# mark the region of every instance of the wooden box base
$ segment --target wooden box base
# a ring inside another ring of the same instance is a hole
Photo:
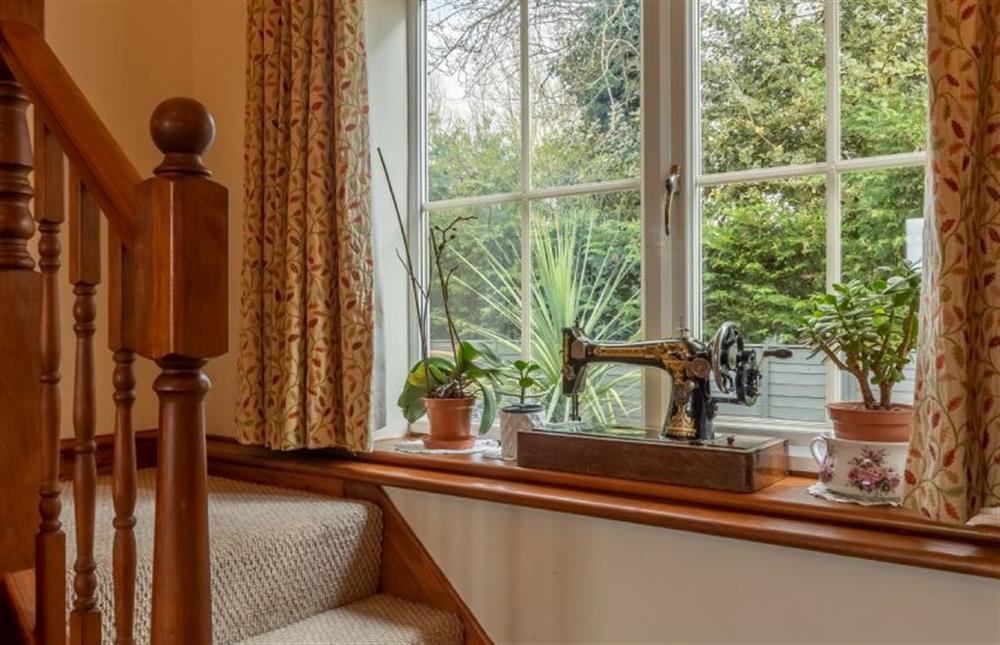
[[[662,439],[654,430],[618,428],[591,428],[568,430],[547,430],[521,431],[518,436],[518,465],[524,467],[714,489],[733,492],[753,492],[774,483],[788,475],[788,462],[786,440],[734,435],[721,435],[711,442],[696,443]]]

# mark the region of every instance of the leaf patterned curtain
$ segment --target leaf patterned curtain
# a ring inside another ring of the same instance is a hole
[[[928,7],[932,189],[932,201],[925,226],[924,283],[917,371],[915,424],[905,476],[905,505],[940,521],[965,522],[983,507],[1000,505],[1000,279],[1000,128],[1000,2],[993,0],[929,0]]]
[[[237,427],[239,441],[283,450],[337,446],[357,451],[370,450],[368,426],[373,345],[369,143],[363,0],[249,0],[245,154],[245,203]]]

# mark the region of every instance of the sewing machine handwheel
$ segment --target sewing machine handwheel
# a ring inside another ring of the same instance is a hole
[[[742,358],[737,369],[736,382],[736,397],[739,402],[748,406],[753,406],[758,398],[759,394],[761,379],[761,373],[757,364],[755,351],[749,351],[741,352]]]
[[[742,335],[735,324],[727,321],[722,324],[714,336],[711,345],[711,356],[712,370],[717,388],[721,393],[728,394],[733,392],[737,385],[738,378],[737,369],[739,362],[739,356],[743,352],[744,346]]]

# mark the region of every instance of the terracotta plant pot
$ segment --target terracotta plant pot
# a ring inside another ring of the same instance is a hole
[[[840,402],[828,404],[827,408],[833,424],[835,437],[852,441],[885,442],[899,443],[908,441],[912,430],[913,422],[912,418],[913,410],[911,405],[895,404],[891,410],[867,410],[862,402]]]
[[[462,398],[424,398],[430,427],[430,436],[423,438],[424,446],[429,449],[438,449],[459,450],[471,448],[475,445],[476,438],[471,434],[471,422],[472,410],[475,400],[474,396]]]

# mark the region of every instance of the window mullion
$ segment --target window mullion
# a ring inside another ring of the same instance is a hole
[[[824,21],[826,44],[826,80],[827,84],[826,113],[827,120],[826,157],[828,168],[826,180],[826,285],[828,291],[832,291],[832,286],[841,280],[841,176],[836,167],[841,157],[840,80],[840,33],[838,0],[826,0]],[[827,362],[826,397],[828,402],[842,400],[842,380],[836,366]]]
[[[520,151],[521,213],[521,356],[526,360],[531,359],[531,279],[532,275],[531,246],[530,204],[526,196],[532,189],[531,156],[531,137],[529,43],[530,32],[529,9],[529,0],[520,0],[519,24],[520,32],[520,70]]]
[[[684,246],[684,259],[687,270],[687,276],[682,291],[686,324],[695,336],[702,336],[702,250],[701,246],[702,220],[700,189],[703,168],[703,157],[701,133],[701,78],[700,3],[681,4],[683,18],[682,47],[686,57],[681,63],[686,121],[682,126],[686,132],[683,142],[685,155],[689,170],[682,182],[682,190],[688,196],[682,200],[685,211],[687,234]]]

